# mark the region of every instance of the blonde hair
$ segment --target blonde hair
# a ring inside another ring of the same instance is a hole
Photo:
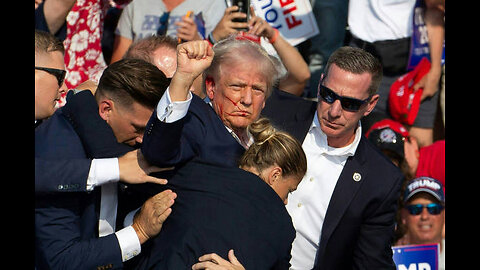
[[[307,169],[307,163],[305,154],[300,143],[292,136],[284,132],[276,130],[271,124],[269,119],[265,118],[261,118],[250,124],[247,129],[252,135],[254,139],[254,143],[247,149],[240,159],[239,163],[240,167],[249,167],[254,168],[259,172],[276,164],[281,168],[283,176],[298,176],[303,177]]]

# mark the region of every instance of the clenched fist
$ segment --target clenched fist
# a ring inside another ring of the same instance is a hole
[[[196,40],[183,43],[177,46],[177,69],[171,81],[169,89],[170,98],[172,102],[186,100],[188,96],[189,90],[195,79],[205,70],[209,67],[214,57],[214,52],[206,40]]]

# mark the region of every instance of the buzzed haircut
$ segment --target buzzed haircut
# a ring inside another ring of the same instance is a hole
[[[50,33],[43,31],[39,30],[35,30],[35,53],[49,53],[55,51],[60,51],[63,55],[65,51],[64,47],[63,42]]]
[[[372,81],[369,88],[369,95],[372,95],[376,93],[380,83],[383,75],[383,71],[382,66],[379,60],[374,56],[368,52],[360,48],[345,46],[335,50],[329,58],[324,70],[324,79],[328,77],[329,69],[333,63],[334,64],[341,69],[355,74],[361,74],[366,72],[372,75]]]

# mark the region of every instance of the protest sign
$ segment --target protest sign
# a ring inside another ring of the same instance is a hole
[[[429,40],[428,35],[427,28],[424,17],[425,17],[425,5],[424,0],[417,0],[414,8],[414,12],[412,22],[412,32],[410,48],[408,65],[406,70],[413,70],[423,57],[427,57],[428,60],[431,61],[430,57],[430,53]],[[443,42],[443,47],[441,63],[443,66],[445,58],[445,42]]]
[[[289,42],[293,46],[294,46],[319,33],[315,18],[309,1],[307,0],[250,0],[250,3],[254,8],[256,15],[262,18],[273,27],[278,29],[283,38]]]
[[[395,263],[398,270],[438,270],[439,244],[434,244],[430,245],[414,245],[396,246],[392,247],[393,253],[393,259]]]

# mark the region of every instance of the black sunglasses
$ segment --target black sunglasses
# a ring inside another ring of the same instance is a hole
[[[429,213],[432,215],[436,215],[440,214],[444,207],[442,204],[436,203],[431,203],[425,205],[419,204],[409,205],[405,207],[411,215],[419,215],[423,210],[423,208],[427,208],[428,213]]]
[[[157,35],[160,36],[165,35],[167,31],[168,27],[169,12],[165,12],[161,15],[163,16],[160,16],[159,21],[160,26],[157,30]]]
[[[65,78],[66,72],[67,71],[53,68],[39,67],[35,66],[35,69],[44,71],[50,74],[55,76],[57,80],[59,87],[61,87]]]
[[[337,95],[334,91],[329,88],[325,86],[320,81],[319,87],[319,91],[320,97],[324,100],[329,104],[332,104],[336,100],[340,100],[343,109],[348,111],[357,112],[363,104],[367,103],[370,100],[371,96],[370,96],[364,100],[355,99],[355,98],[341,96]]]

